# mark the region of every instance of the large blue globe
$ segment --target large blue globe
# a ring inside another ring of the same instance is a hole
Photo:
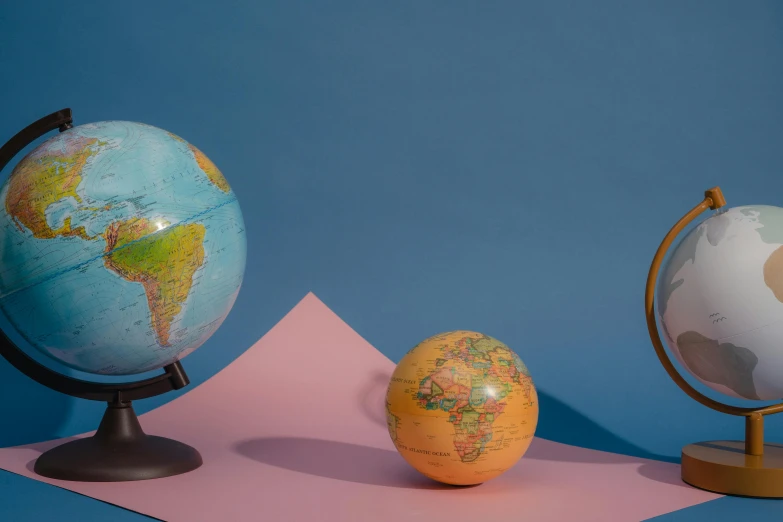
[[[235,195],[217,167],[197,148],[176,135],[148,125],[122,121],[108,121],[73,127],[43,142],[19,162],[0,191],[3,208],[0,212],[0,309],[30,345],[70,367],[93,374],[122,375],[142,373],[177,361],[203,344],[223,322],[235,302],[243,277],[246,259],[246,237],[242,215]]]

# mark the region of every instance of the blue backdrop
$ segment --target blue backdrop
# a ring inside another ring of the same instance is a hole
[[[36,118],[67,106],[73,108],[76,124],[111,119],[142,121],[176,133],[198,146],[219,166],[240,198],[248,234],[248,270],[237,304],[218,334],[184,362],[195,386],[223,368],[259,338],[311,290],[378,349],[395,361],[419,340],[446,329],[473,329],[495,336],[513,347],[529,366],[541,396],[540,436],[583,446],[676,461],[682,445],[699,440],[742,437],[742,419],[720,415],[688,399],[665,374],[651,347],[643,315],[643,287],[651,258],[666,231],[714,185],[721,185],[730,205],[757,203],[783,205],[783,4],[771,1],[558,2],[271,2],[232,1],[157,2],[14,2],[0,7],[0,55],[3,110],[0,139],[6,139]],[[42,388],[0,362],[0,445],[21,444],[96,428],[103,406],[69,399]],[[767,438],[783,439],[783,415],[767,420]],[[138,402],[137,410],[143,413],[175,395]]]

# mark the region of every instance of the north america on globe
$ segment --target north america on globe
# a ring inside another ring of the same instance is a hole
[[[18,163],[0,192],[4,207],[0,215],[0,309],[29,343],[42,352],[75,369],[93,373],[118,375],[141,373],[178,360],[202,345],[225,319],[238,294],[245,268],[246,244],[243,218],[235,195],[219,169],[202,151],[174,134],[146,124],[120,121],[108,121],[74,127],[42,143]]]

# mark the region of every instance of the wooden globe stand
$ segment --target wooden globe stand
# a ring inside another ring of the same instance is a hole
[[[677,372],[663,345],[658,331],[654,309],[654,295],[658,273],[666,253],[677,235],[700,214],[708,209],[717,209],[725,206],[726,202],[719,187],[715,187],[705,192],[705,199],[678,221],[665,237],[654,257],[647,279],[645,299],[646,319],[651,340],[659,359],[669,375],[686,394],[700,403],[722,413],[745,417],[745,441],[713,441],[690,444],[682,449],[681,472],[683,481],[697,488],[728,495],[770,498],[783,498],[783,445],[765,444],[763,437],[763,416],[783,411],[783,403],[760,408],[744,408],[727,405],[708,398],[693,387]]]
[[[145,434],[132,407],[132,401],[151,397],[184,387],[190,383],[179,361],[165,366],[164,374],[141,381],[113,384],[95,383],[69,377],[53,371],[31,358],[20,349],[0,329],[0,353],[11,365],[35,381],[53,390],[78,398],[108,402],[107,409],[95,435],[66,443],[46,451],[35,462],[34,471],[41,476],[63,480],[94,482],[130,481],[165,477],[189,472],[203,465],[201,455],[194,448],[174,440]],[[58,129],[62,132],[72,127],[71,109],[63,109],[33,123],[18,133],[0,149],[0,171],[25,147],[51,130]]]

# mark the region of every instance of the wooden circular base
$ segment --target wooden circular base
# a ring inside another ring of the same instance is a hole
[[[730,495],[767,498],[783,498],[783,445],[773,444],[763,444],[763,455],[746,455],[744,441],[712,441],[692,444],[682,448],[682,480],[695,487],[713,492]]]

